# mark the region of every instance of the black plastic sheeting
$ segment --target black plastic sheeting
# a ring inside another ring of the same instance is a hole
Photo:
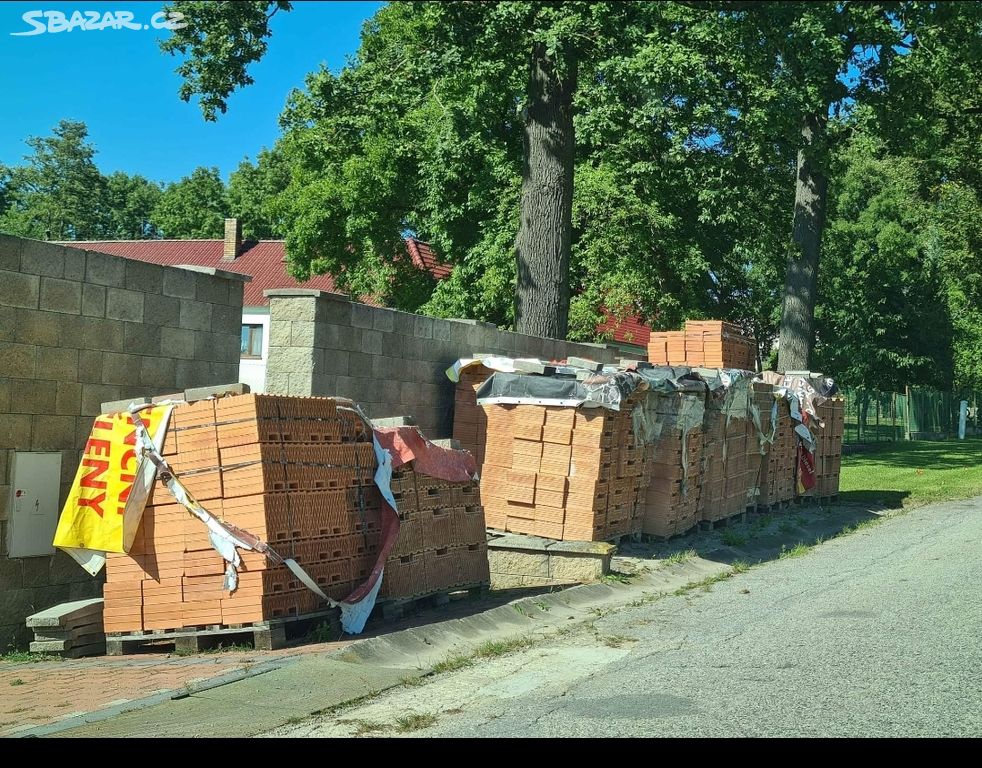
[[[713,380],[711,384],[688,367],[652,367],[633,370],[595,373],[582,380],[560,374],[550,376],[516,373],[496,372],[487,379],[477,391],[477,404],[514,403],[568,406],[602,407],[618,411],[622,402],[638,389],[667,393],[676,392],[703,393],[723,385],[722,381]]]

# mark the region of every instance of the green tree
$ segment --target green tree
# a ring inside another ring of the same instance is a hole
[[[162,186],[139,175],[129,175],[124,172],[119,171],[112,174],[106,179],[107,201],[109,220],[106,236],[111,239],[150,239],[158,236],[157,229],[153,221],[153,212],[162,195]]]
[[[230,176],[227,190],[230,215],[242,220],[244,237],[252,239],[284,238],[283,224],[276,216],[273,209],[273,200],[286,189],[290,179],[290,170],[281,151],[274,149],[260,151],[255,165],[245,158]]]
[[[823,300],[818,312],[819,332],[815,354],[823,369],[835,372],[844,383],[901,391],[907,383],[949,388],[953,380],[952,342],[953,331],[944,274],[955,258],[954,253],[946,254],[932,225],[938,216],[931,201],[922,197],[916,162],[888,155],[880,139],[861,133],[854,137],[831,167],[834,172],[821,283]]]
[[[961,389],[978,389],[982,378],[982,228],[979,224],[982,219],[982,204],[978,191],[960,182],[947,182],[936,188],[937,202],[932,211],[928,241],[928,251],[933,261],[940,262],[947,302],[947,310],[953,326],[952,349],[955,385]]]
[[[160,46],[164,52],[185,57],[175,72],[182,78],[180,97],[187,102],[197,95],[204,119],[212,121],[227,110],[227,100],[235,89],[252,83],[253,79],[247,72],[249,65],[261,59],[267,49],[266,38],[271,37],[270,21],[277,11],[289,11],[292,4],[283,0],[268,2],[264,0],[237,0],[233,2],[215,2],[211,0],[183,0],[164,7],[164,11],[178,11],[184,14],[187,25],[172,36],[161,41]]]
[[[85,123],[63,120],[55,127],[50,137],[30,137],[26,142],[33,152],[25,158],[27,164],[9,169],[9,181],[5,187],[6,209],[0,217],[0,230],[27,237],[58,240],[95,239],[103,235],[108,221],[105,180],[94,163],[95,148],[87,141],[88,133]]]
[[[593,64],[616,44],[623,46],[641,7],[638,3],[615,4],[511,2],[394,4],[383,9],[366,28],[358,60],[338,78],[321,71],[308,82],[308,104],[295,99],[286,121],[296,129],[319,119],[333,143],[305,161],[320,164],[320,187],[284,212],[293,223],[287,245],[297,275],[328,269],[357,285],[359,273],[372,276],[378,287],[392,283],[406,259],[399,242],[408,222],[402,221],[411,206],[403,200],[406,176],[418,162],[418,148],[470,160],[481,149],[492,154],[493,181],[503,181],[500,162],[519,167],[518,211],[508,210],[516,268],[514,323],[523,332],[564,337],[567,331],[575,148],[574,105],[578,81],[597,76]],[[269,34],[268,19],[276,4],[248,3],[234,13],[249,15],[250,21],[234,38],[231,54],[210,39],[229,34],[228,22],[200,12],[199,3],[174,3],[192,22],[186,30],[178,30],[165,49],[187,54],[185,95],[200,92],[204,109],[224,108],[230,85],[248,83],[243,64],[262,55],[254,40]],[[449,205],[442,217],[459,213],[467,193],[459,162],[439,169],[430,161],[433,180],[456,186],[442,202]],[[350,220],[329,222],[311,206],[313,196]],[[352,188],[366,191],[358,206],[378,214],[370,224],[364,211],[354,211]],[[488,113],[477,121],[490,129],[474,134],[475,121],[454,125],[455,118],[473,118],[479,110]],[[395,101],[399,86],[408,86],[409,111]],[[402,112],[409,124],[385,125],[381,122]],[[405,149],[408,134],[416,134],[414,147],[393,156],[390,150]],[[445,131],[415,122],[424,117],[444,124]],[[295,152],[313,151],[309,141],[293,142]],[[504,135],[506,145],[495,152],[487,146]],[[310,177],[302,172],[294,183],[307,188]],[[326,102],[344,111],[339,115],[325,111]],[[451,96],[449,112],[442,95]],[[373,80],[381,89],[365,87]],[[469,179],[474,167],[463,169]]]
[[[169,239],[209,239],[224,237],[224,220],[229,209],[226,191],[217,167],[208,168],[198,167],[188,176],[166,186],[153,210],[152,223],[163,237]]]

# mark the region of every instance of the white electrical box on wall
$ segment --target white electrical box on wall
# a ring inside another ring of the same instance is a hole
[[[59,515],[58,500],[61,477],[61,453],[14,452],[10,492],[8,535],[8,550],[10,558],[52,555],[56,551],[52,545]]]

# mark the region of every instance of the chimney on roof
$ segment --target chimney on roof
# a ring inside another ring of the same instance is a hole
[[[240,253],[242,244],[242,232],[241,221],[237,218],[225,218],[225,231],[223,253],[223,261],[234,261]]]

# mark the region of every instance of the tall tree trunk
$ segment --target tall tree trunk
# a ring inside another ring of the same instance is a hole
[[[517,279],[515,308],[516,330],[523,334],[564,339],[567,334],[569,302],[569,272],[572,230],[572,207],[575,141],[572,114],[572,98],[576,82],[575,69],[562,80],[558,77],[543,44],[535,44],[531,55],[528,88],[528,105],[525,129],[520,228],[516,239]]]
[[[827,124],[827,116],[819,114],[806,117],[801,130],[802,146],[798,153],[796,188],[792,227],[792,240],[789,250],[779,341],[778,370],[808,370],[815,332],[814,315],[817,295],[817,281],[822,234],[825,225],[828,181],[824,169],[824,149]]]

